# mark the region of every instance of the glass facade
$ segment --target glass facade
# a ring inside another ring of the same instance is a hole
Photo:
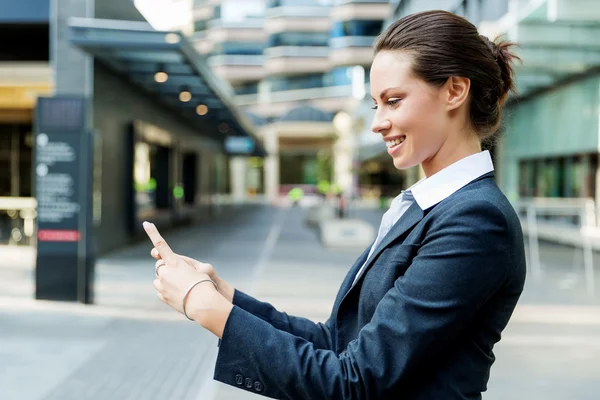
[[[195,21],[194,22],[194,32],[201,32],[206,30],[208,25],[206,20],[197,20]]]
[[[282,33],[274,34],[269,37],[268,47],[287,46],[308,46],[312,47],[317,46],[328,46],[329,38],[329,34],[325,32],[284,32]]]
[[[220,42],[214,44],[211,55],[219,55],[223,54],[228,55],[262,55],[266,44],[259,42]]]
[[[19,24],[24,23],[48,23],[50,19],[50,0],[30,0],[26,1],[16,0],[3,0],[1,3],[0,22],[5,23],[15,23]]]
[[[331,38],[334,38],[350,36],[359,36],[376,37],[381,33],[383,26],[383,20],[350,20],[348,21],[337,21],[333,23],[330,33]]]
[[[267,6],[268,8],[272,8],[286,6],[293,6],[297,7],[304,6],[329,6],[334,2],[331,0],[269,0]]]
[[[280,91],[304,89],[339,86],[346,86],[352,84],[352,67],[337,67],[325,73],[319,73],[290,76],[274,76],[268,77],[265,81],[268,86],[268,90],[273,91]],[[366,73],[368,83],[368,70]]]
[[[324,75],[324,86],[335,86],[352,85],[352,71],[351,67],[339,67],[333,69]]]
[[[598,154],[583,154],[583,155],[523,160],[519,164],[519,194],[521,198],[538,197],[568,198],[573,197],[594,197],[596,190],[596,172],[598,165]]]
[[[0,124],[0,197],[7,196],[24,197],[28,197],[32,196],[32,182],[31,167],[33,158],[31,124]]]
[[[0,49],[0,61],[42,61],[47,62],[50,57],[49,47],[48,44],[50,40],[50,31],[48,22],[38,24],[0,24],[0,37],[9,38],[16,38],[12,40],[4,40]],[[4,11],[0,4],[0,15]]]
[[[315,73],[317,74],[310,74],[294,76],[284,76],[286,77],[273,76],[266,79],[267,85],[270,91],[280,91],[304,89],[322,87],[323,85],[323,74]]]
[[[0,124],[0,197],[30,198],[33,194],[32,187],[33,142],[30,124]],[[15,245],[30,245],[33,229],[33,224],[28,226],[23,218],[20,209],[12,210],[0,209],[0,245],[8,244]]]
[[[234,86],[234,90],[236,95],[245,95],[254,94],[258,93],[258,89],[259,83],[257,82],[248,82],[250,83],[239,84]]]
[[[534,169],[532,162],[539,160],[558,160],[558,176],[579,173],[580,167],[577,160],[572,167],[566,160],[579,155],[588,155],[592,161],[598,157],[592,155],[598,153],[598,111],[600,107],[600,77],[592,76],[585,79],[565,85],[532,98],[513,103],[504,114],[506,130],[502,137],[501,176],[501,187],[510,199],[517,199],[521,193],[529,194],[523,188],[527,181],[520,177],[528,174],[539,175],[537,168],[534,172],[524,172],[528,169]],[[552,195],[551,185],[540,182],[534,193],[546,196]],[[594,185],[590,184],[577,190],[575,196],[588,191],[590,196],[594,196],[592,190]],[[565,191],[560,197],[568,195]]]

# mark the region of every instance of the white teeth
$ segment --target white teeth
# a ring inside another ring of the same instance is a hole
[[[399,139],[395,139],[391,140],[385,142],[388,149],[396,145],[398,145],[402,143],[405,139],[405,136],[404,136]]]

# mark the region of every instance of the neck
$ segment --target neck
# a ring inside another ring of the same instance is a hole
[[[476,134],[470,134],[466,140],[463,135],[461,140],[455,141],[447,140],[441,147],[435,155],[428,159],[423,161],[422,167],[426,177],[430,177],[450,165],[468,156],[481,152],[481,142]]]

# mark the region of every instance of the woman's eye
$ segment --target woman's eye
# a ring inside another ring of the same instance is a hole
[[[396,106],[401,100],[400,98],[391,98],[386,101],[386,104],[392,106]],[[377,111],[378,107],[375,103],[375,105],[370,108]]]

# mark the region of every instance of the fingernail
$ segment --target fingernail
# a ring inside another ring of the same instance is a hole
[[[144,221],[143,224],[144,229],[148,229],[150,227],[150,223],[146,221]]]

